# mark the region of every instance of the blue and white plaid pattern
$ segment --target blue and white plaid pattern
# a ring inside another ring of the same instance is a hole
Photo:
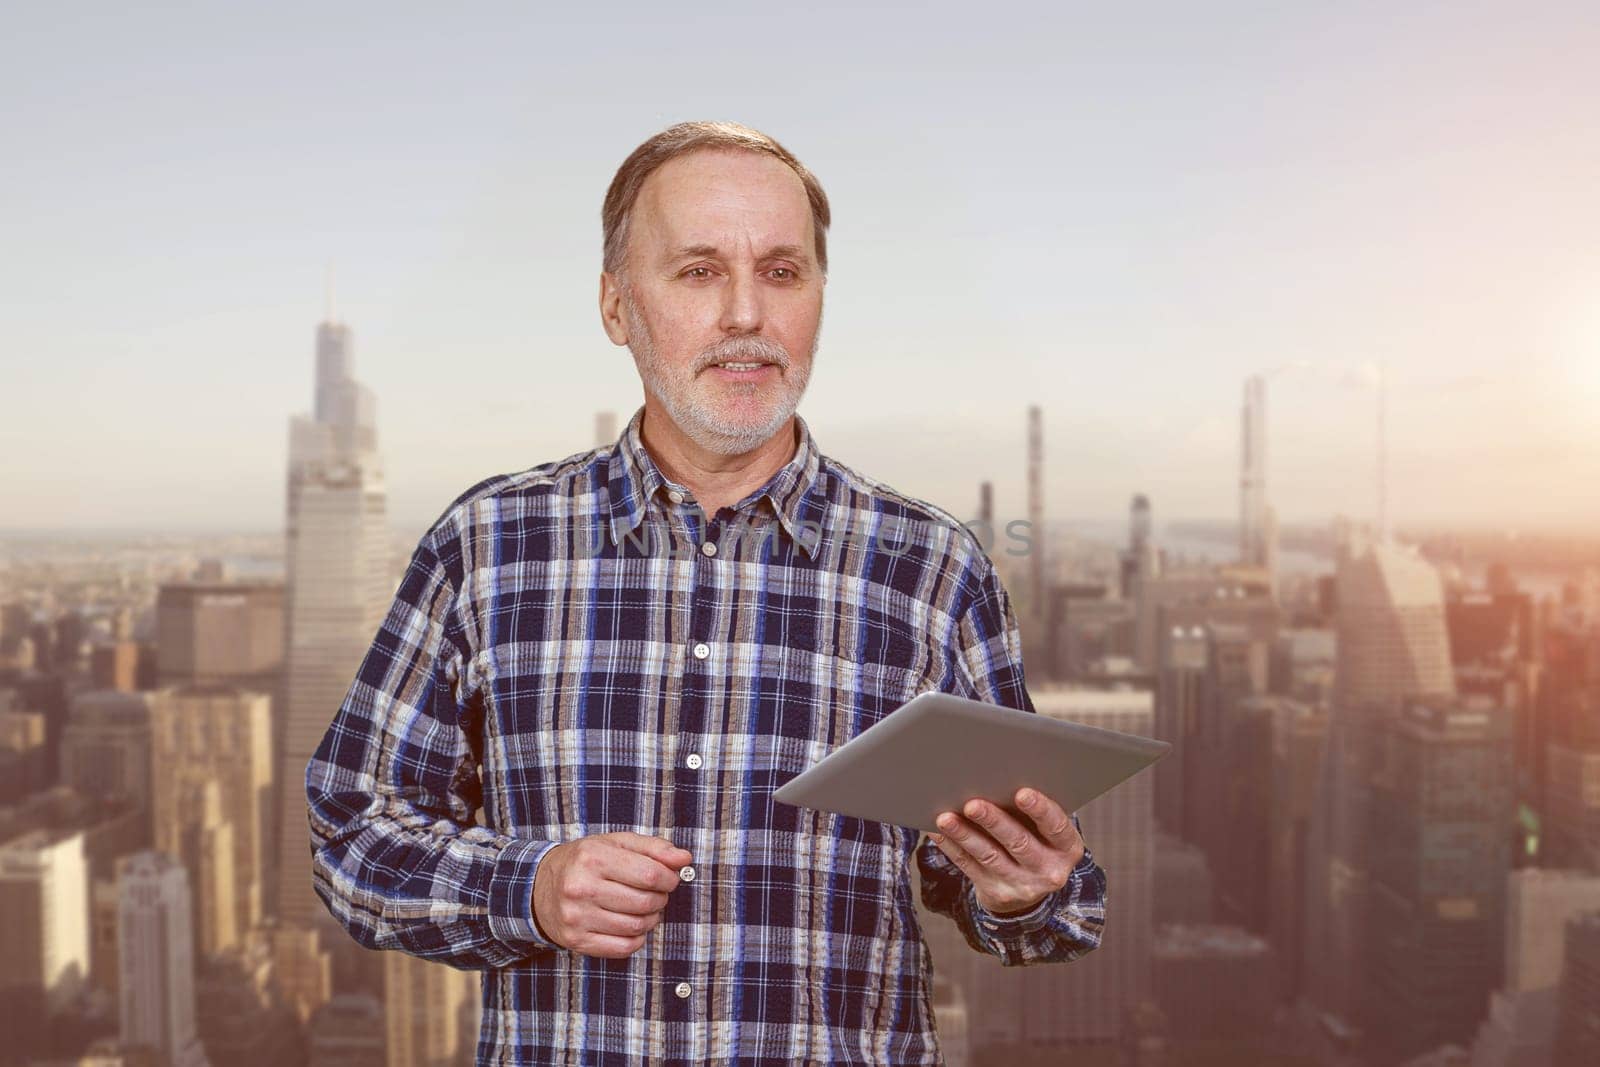
[[[775,804],[775,789],[922,690],[936,689],[1032,712],[1020,661],[1020,634],[1006,594],[978,540],[945,511],[874,482],[819,452],[803,419],[794,458],[761,488],[709,518],[659,470],[640,442],[641,407],[615,444],[479,483],[456,499],[419,541],[388,614],[307,771],[315,890],[358,942],[486,972],[479,1063],[937,1063],[940,1057],[930,1003],[931,965],[912,898],[911,857],[922,871],[924,903],[955,921],[972,947],[1015,965],[1074,959],[1100,944],[1106,877],[1087,851],[1064,888],[1025,916],[998,918],[982,910],[966,877],[914,829]],[[697,876],[672,891],[665,916],[641,950],[625,960],[584,957],[549,943],[533,921],[530,890],[543,853],[581,835],[623,830],[666,837],[692,853]]]

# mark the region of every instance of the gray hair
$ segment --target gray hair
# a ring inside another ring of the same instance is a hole
[[[630,217],[641,186],[650,173],[673,158],[703,149],[741,150],[766,154],[781,160],[799,176],[804,185],[812,213],[818,268],[825,274],[827,269],[826,232],[832,218],[828,200],[817,178],[784,147],[768,135],[736,123],[701,121],[676,124],[654,135],[636,148],[619,167],[606,193],[602,210],[603,244],[603,270],[619,276],[625,259]]]

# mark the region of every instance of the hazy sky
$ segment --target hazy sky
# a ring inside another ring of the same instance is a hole
[[[1600,521],[1600,8],[1597,4],[924,5],[915,21],[850,5],[603,5],[554,18],[534,4],[33,4],[11,10],[0,38],[0,528],[81,525],[272,527],[282,522],[287,417],[308,408],[326,266],[336,268],[338,315],[354,329],[357,375],[376,390],[395,521],[425,522],[471,482],[589,448],[596,409],[631,413],[641,396],[630,355],[605,339],[596,316],[600,199],[617,164],[646,135],[683,118],[730,118],[770,131],[820,175],[834,204],[824,331],[811,389],[801,407],[824,450],[895,486],[971,516],[980,478],[994,478],[1000,515],[1021,515],[1026,404],[1044,405],[1051,517],[1117,516],[1136,490],[1151,495],[1158,520],[1235,514],[1238,408],[1246,374],[1303,360],[1271,383],[1269,492],[1286,521],[1372,511],[1375,397],[1352,367],[1388,365],[1393,517],[1535,524]]]

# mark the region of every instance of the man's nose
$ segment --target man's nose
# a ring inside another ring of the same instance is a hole
[[[748,334],[756,331],[762,326],[762,296],[756,279],[745,272],[735,272],[730,277],[729,283],[724,287],[724,298],[720,325],[724,332],[731,335]]]

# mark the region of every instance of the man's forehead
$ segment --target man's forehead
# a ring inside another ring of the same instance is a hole
[[[639,193],[636,220],[654,255],[703,254],[713,251],[734,254],[753,248],[757,255],[801,249],[808,258],[813,247],[810,204],[801,178],[782,161],[762,153],[705,150],[672,159],[648,176]]]

